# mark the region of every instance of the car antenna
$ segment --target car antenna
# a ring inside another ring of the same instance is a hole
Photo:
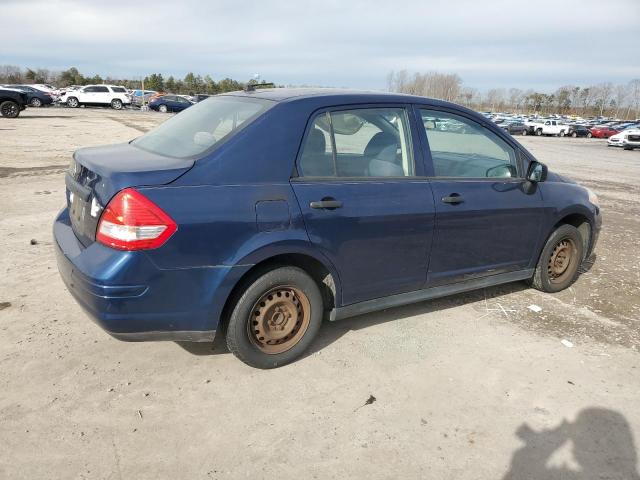
[[[252,92],[256,90],[256,88],[268,87],[275,88],[275,84],[272,82],[268,82],[266,83],[259,83],[261,84],[255,83],[247,83],[247,84],[244,90],[246,92]]]

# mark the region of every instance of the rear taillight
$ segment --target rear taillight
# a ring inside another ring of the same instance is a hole
[[[102,214],[97,229],[96,240],[103,244],[116,249],[125,250],[138,250],[158,248],[165,243],[177,229],[176,223],[159,207],[141,193],[132,188],[128,188],[119,192],[109,203]]]

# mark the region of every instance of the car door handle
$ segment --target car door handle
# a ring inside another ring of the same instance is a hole
[[[324,198],[319,201],[314,201],[310,202],[310,207],[313,209],[324,209],[333,210],[342,207],[342,202],[331,198]]]
[[[454,204],[458,204],[463,202],[464,200],[462,196],[457,193],[453,193],[448,196],[445,196],[441,199],[443,203]]]

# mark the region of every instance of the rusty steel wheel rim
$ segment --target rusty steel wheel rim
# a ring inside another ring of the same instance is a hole
[[[254,305],[247,325],[249,337],[254,345],[263,352],[269,354],[277,354],[282,353],[294,347],[304,335],[310,323],[310,303],[306,295],[298,289],[290,286],[280,286],[270,290],[261,297]]]
[[[560,241],[556,244],[549,259],[548,268],[548,272],[551,283],[563,283],[571,273],[573,264],[575,261],[576,248],[573,240],[567,238]]]

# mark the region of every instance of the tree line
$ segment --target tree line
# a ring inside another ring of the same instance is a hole
[[[108,76],[104,78],[100,75],[84,76],[75,66],[63,71],[53,71],[42,68],[35,69],[9,65],[0,65],[0,84],[28,84],[33,83],[52,84],[60,88],[73,85],[110,84],[121,85],[131,89],[141,89],[143,84],[145,89],[178,94],[194,94],[199,93],[214,94],[240,90],[245,88],[247,84],[258,83],[254,79],[244,82],[228,78],[216,81],[209,75],[202,76],[189,72],[182,78],[177,78],[170,76],[165,79],[161,73],[154,73],[141,79],[116,78]]]
[[[494,88],[484,92],[472,87],[464,86],[461,77],[457,74],[446,74],[435,72],[409,74],[407,70],[391,71],[387,77],[387,87],[389,91],[430,97],[458,103],[477,110],[482,111],[549,114],[553,113],[589,116],[612,116],[617,118],[632,119],[640,118],[640,79],[634,79],[625,84],[614,85],[611,81],[588,86],[564,85],[552,92],[539,92],[532,89],[525,90],[517,88]]]

